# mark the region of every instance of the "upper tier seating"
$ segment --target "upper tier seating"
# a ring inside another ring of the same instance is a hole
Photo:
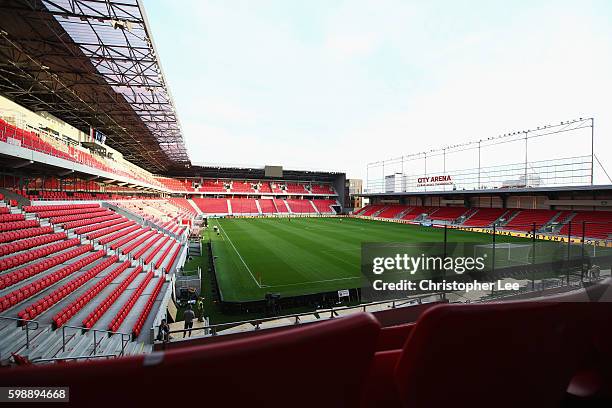
[[[286,182],[286,192],[289,194],[307,194],[308,192],[303,184],[299,183]]]
[[[478,208],[478,211],[462,224],[465,226],[483,227],[487,227],[491,225],[494,221],[501,217],[507,210],[499,208]]]
[[[272,190],[270,186],[269,182],[261,182],[259,186],[258,192],[261,193],[272,193]]]
[[[0,118],[0,142],[10,143],[28,149],[110,173],[151,185],[158,186],[163,186],[150,173],[124,160],[119,161],[112,158],[98,156],[50,135],[40,134],[22,129]],[[11,137],[11,141],[7,140]]]
[[[362,313],[280,332],[264,332],[252,339],[240,339],[158,353],[156,359],[141,355],[125,358],[73,363],[68,367],[58,364],[18,367],[13,370],[0,370],[0,382],[19,387],[31,384],[43,384],[47,386],[70,386],[70,401],[74,406],[108,407],[108,389],[100,384],[112,384],[112,398],[123,406],[141,406],[144,400],[142,393],[134,391],[166,382],[170,378],[178,384],[191,384],[195,378],[213,392],[207,394],[207,404],[214,406],[241,407],[355,407],[359,406],[361,392],[373,355],[379,331],[379,323],[369,314]],[[176,393],[161,392],[151,394],[149,400],[158,405],[176,404]],[[298,384],[309,384],[314,372],[318,383],[334,385],[319,388],[316,392],[297,392]],[[261,392],[274,383],[273,397],[270,392]],[[342,367],[342,375],[338,375],[338,367]],[[266,375],[261,374],[264,366]]]
[[[273,200],[271,199],[258,199],[261,210],[263,214],[273,214],[277,213],[277,210]]]
[[[388,207],[383,210],[379,215],[378,213],[378,217],[383,218],[394,218],[403,211],[404,211],[409,208],[408,207],[403,205],[389,205]]]
[[[193,198],[193,201],[203,213],[210,214],[225,214],[229,213],[227,202],[227,198]]]
[[[312,202],[320,213],[324,214],[328,214],[335,213],[331,208],[330,206],[332,205],[336,205],[337,204],[336,200],[326,199],[313,199]]]
[[[453,221],[466,213],[468,209],[464,207],[440,207],[430,214],[429,218],[433,220],[448,221]]]
[[[335,194],[335,192],[332,186],[327,184],[323,185],[317,184],[312,184],[311,187],[311,193],[316,194],[323,194],[330,195]]]
[[[584,212],[579,212],[572,218],[568,224],[564,224],[559,233],[563,235],[568,235],[569,232],[571,236],[581,237],[583,233],[583,222],[584,224],[584,237],[604,239],[608,239],[612,234],[612,211],[586,211]],[[570,229],[570,222],[571,224],[571,232]]]
[[[281,184],[273,182],[271,182],[270,185],[272,192],[276,194],[283,194],[284,192],[285,191],[281,188]]]
[[[316,212],[309,200],[291,199],[287,199],[286,201],[290,208],[293,213],[314,213]]]
[[[221,180],[214,180],[204,179],[201,186],[198,190],[198,191],[205,192],[227,192],[227,189],[224,182]]]
[[[254,193],[255,191],[252,186],[251,183],[247,182],[233,181],[232,185],[231,186],[231,192],[241,192]]]
[[[160,177],[155,178],[162,184],[170,190],[179,192],[188,191],[195,191],[191,182],[187,180],[182,180],[170,178]]]
[[[535,227],[536,231],[543,227],[547,223],[559,212],[554,210],[534,209],[527,210],[520,210],[518,214],[511,219],[503,228],[508,229],[522,231],[532,231],[535,223]]]
[[[255,199],[239,198],[231,198],[230,202],[233,214],[259,214],[259,210],[258,210],[256,201]]]

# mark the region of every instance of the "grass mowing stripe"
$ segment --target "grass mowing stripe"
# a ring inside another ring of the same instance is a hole
[[[217,278],[224,300],[240,302],[263,299],[272,289],[285,297],[355,288],[361,286],[360,256],[362,242],[392,243],[397,242],[443,242],[444,230],[439,228],[357,219],[330,218],[267,218],[263,219],[249,218],[240,219],[234,218],[210,220],[211,225],[219,225],[223,236],[209,233],[217,260]],[[491,235],[453,229],[448,231],[448,242],[472,242],[491,243]],[[526,242],[522,239],[498,236],[497,241]],[[253,278],[260,276],[261,282]]]
[[[220,229],[226,237],[236,253],[249,273],[254,282],[261,288],[262,286],[257,281],[249,267],[240,254],[227,234],[224,230],[220,223],[219,225]]]

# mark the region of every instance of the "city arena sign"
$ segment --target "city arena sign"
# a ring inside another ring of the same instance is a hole
[[[419,187],[428,186],[453,185],[452,177],[449,175],[443,175],[441,176],[421,177],[417,179],[417,186]]]

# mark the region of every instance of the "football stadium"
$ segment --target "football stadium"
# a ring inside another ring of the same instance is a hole
[[[612,406],[612,179],[608,173],[611,149],[609,103],[598,91],[567,84],[590,80],[582,64],[566,67],[576,78],[532,68],[520,82],[520,68],[504,75],[500,88],[470,70],[480,67],[494,72],[489,57],[510,64],[511,46],[487,55],[487,36],[510,41],[510,37],[446,2],[440,15],[422,3],[164,2],[155,0],[5,0],[0,2],[0,403],[22,407],[41,404],[114,407],[177,403],[253,407],[520,407]],[[461,83],[479,83],[479,90],[458,86],[405,106],[397,96],[406,93],[412,99],[424,93],[425,81],[448,72]],[[509,93],[512,89],[562,78],[561,92],[537,89],[523,108]],[[527,24],[557,7],[540,5],[509,13]],[[259,115],[206,95],[223,92],[266,113]],[[415,56],[418,45],[402,35],[426,36],[439,50]],[[517,50],[552,46],[544,30]],[[593,4],[593,22],[612,11],[607,4]],[[610,76],[589,59],[588,74]],[[482,53],[488,62],[454,66]],[[392,106],[390,115],[356,114]],[[228,55],[241,55],[249,64],[230,64]],[[406,47],[408,60],[388,56]],[[584,104],[584,110],[566,118],[568,109]],[[491,110],[461,117],[475,106]],[[327,32],[320,56],[314,44]],[[502,18],[483,5],[483,16]],[[307,92],[338,85],[314,97]],[[553,51],[533,55],[554,60]],[[283,56],[278,62],[269,58],[271,50]],[[406,107],[409,120],[395,114]],[[409,70],[393,70],[411,60]],[[441,63],[443,53],[454,63]]]

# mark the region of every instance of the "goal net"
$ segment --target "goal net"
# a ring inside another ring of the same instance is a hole
[[[530,264],[532,260],[532,244],[504,243],[497,243],[493,244],[476,245],[474,248],[474,257],[484,257],[486,265],[491,265],[494,259],[496,268]]]

